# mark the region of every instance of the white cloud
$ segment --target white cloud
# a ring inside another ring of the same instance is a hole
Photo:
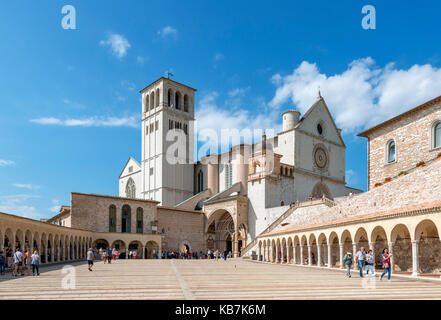
[[[301,113],[306,112],[316,99],[318,87],[322,88],[321,92],[336,121],[337,125],[347,132],[353,132],[376,124],[440,95],[441,91],[441,69],[428,65],[415,65],[407,69],[397,69],[393,62],[383,67],[378,67],[373,59],[369,57],[351,62],[346,70],[339,74],[329,75],[320,72],[317,65],[305,61],[289,75],[283,76],[276,74],[272,77],[271,81],[277,88],[275,95],[269,105],[274,108],[278,108],[287,103],[293,103]]]
[[[145,62],[145,58],[141,56],[137,56],[136,60],[138,64],[143,65]]]
[[[132,82],[128,80],[122,80],[121,82],[121,86],[126,89],[130,91],[134,91],[136,89],[136,85]]]
[[[167,26],[157,32],[158,35],[164,38],[170,36],[176,38],[177,36],[178,30],[170,26]]]
[[[52,203],[55,205],[53,206],[49,209],[50,212],[57,213],[60,211],[60,207],[59,202],[58,200],[52,200]]]
[[[35,207],[27,205],[26,203],[28,200],[38,198],[38,196],[33,195],[21,194],[16,195],[8,195],[0,196],[0,212],[2,212],[19,216],[35,219],[39,219],[40,216],[37,211]]]
[[[131,46],[129,42],[123,35],[115,34],[108,34],[107,38],[106,40],[102,40],[100,41],[100,45],[110,47],[112,54],[116,56],[117,58],[121,59],[125,56],[126,56],[128,50]]]
[[[8,160],[0,159],[0,167],[9,166],[15,165],[15,162],[10,160]]]
[[[40,186],[31,184],[22,184],[16,183],[12,185],[17,188],[23,188],[31,190],[36,190],[40,189]]]
[[[222,130],[238,129],[240,132],[246,129],[252,130],[262,130],[255,133],[260,136],[255,136],[256,141],[260,141],[262,132],[266,129],[270,137],[272,129],[276,134],[281,128],[279,121],[279,111],[267,112],[259,112],[257,110],[264,111],[264,108],[254,108],[252,112],[245,109],[232,110],[228,107],[222,108],[218,106],[217,100],[219,96],[218,92],[214,91],[204,95],[201,99],[199,107],[196,112],[197,126],[197,137],[198,141],[205,142],[212,137],[212,134],[216,133],[218,140],[216,144],[222,145],[223,149],[229,146],[221,143],[220,136]],[[231,90],[230,95],[234,95],[237,93]],[[246,140],[245,142],[249,143],[253,141]]]
[[[42,125],[54,125],[72,127],[80,126],[81,127],[128,127],[139,128],[139,120],[137,116],[131,116],[129,117],[92,117],[81,119],[69,119],[63,120],[56,118],[39,118],[30,120],[30,122],[36,123]]]
[[[346,181],[347,185],[356,185],[358,182],[357,175],[355,171],[351,169],[348,170],[347,169],[345,173],[346,177]]]

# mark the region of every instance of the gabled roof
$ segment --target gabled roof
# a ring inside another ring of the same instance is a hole
[[[198,90],[191,87],[173,80],[164,77],[160,77],[160,78],[150,84],[138,92],[142,93],[142,92],[146,89],[150,87],[163,80],[165,80],[178,85],[183,86],[194,91],[195,92]]]
[[[123,168],[119,176],[120,179],[125,169],[130,161],[131,160],[133,160],[139,167],[140,169],[141,167],[141,166],[139,162],[135,159],[133,157],[129,157],[129,158]]]
[[[368,129],[367,129],[357,135],[360,137],[368,137],[370,133],[374,131],[401,119],[407,116],[409,116],[424,109],[432,106],[436,104],[441,102],[441,96],[439,96],[407,111],[387,120]]]
[[[299,128],[301,125],[304,119],[308,118],[308,117],[317,106],[322,102],[326,112],[327,112],[331,120],[333,126],[338,135],[339,139],[343,146],[345,146],[345,144],[341,136],[341,135],[338,131],[338,129],[332,116],[326,103],[324,99],[320,94],[317,100],[308,110],[302,117],[299,122],[294,128],[295,129]]]

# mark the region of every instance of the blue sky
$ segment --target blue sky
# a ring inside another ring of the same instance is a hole
[[[347,148],[347,178],[350,186],[366,189],[366,141],[355,136],[361,130],[441,94],[441,51],[439,15],[441,4],[431,0],[401,1],[346,0],[338,1],[184,1],[54,1],[2,1],[0,5],[0,103],[0,211],[36,218],[46,218],[54,215],[60,204],[70,204],[70,191],[117,195],[117,177],[129,156],[140,159],[141,147],[140,114],[141,110],[139,90],[171,69],[175,80],[197,88],[196,108],[200,127],[280,127],[280,113],[289,108],[298,108],[303,114],[315,100],[318,85],[343,133]],[[377,30],[365,30],[361,27],[362,7],[369,4],[376,6]],[[76,10],[77,30],[63,30],[61,8],[65,5],[73,5]]]

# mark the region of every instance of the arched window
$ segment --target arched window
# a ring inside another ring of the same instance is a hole
[[[392,163],[396,161],[396,145],[394,140],[392,140],[388,142],[387,147],[387,161],[388,163]]]
[[[124,233],[130,233],[131,231],[131,209],[129,205],[124,205],[122,208],[121,227],[121,232]]]
[[[115,205],[111,205],[109,208],[109,232],[116,232],[116,209]]]
[[[171,89],[168,90],[167,99],[168,107],[171,107],[172,101],[172,93]]]
[[[189,109],[188,96],[186,95],[184,95],[184,111],[187,112],[189,111]]]
[[[137,219],[136,228],[137,228],[136,232],[140,234],[144,233],[143,232],[143,209],[139,207],[138,209],[137,207]]]
[[[179,110],[180,110],[180,94],[181,93],[177,92],[175,94],[175,108]]]
[[[159,106],[160,98],[160,92],[158,88],[156,91],[156,105],[154,106],[158,107]]]
[[[151,99],[150,104],[150,110],[153,110],[155,105],[155,95],[153,91],[150,96],[150,101]]]
[[[149,108],[149,95],[147,94],[145,98],[145,107],[144,112],[148,112]]]
[[[136,198],[136,186],[132,178],[129,178],[129,179],[126,186],[126,197],[129,198]]]
[[[433,144],[434,148],[440,148],[441,146],[441,122],[439,122],[434,126],[433,139]]]
[[[198,173],[197,180],[197,193],[199,193],[203,191],[204,189],[203,181],[204,179],[203,172],[201,169]]]

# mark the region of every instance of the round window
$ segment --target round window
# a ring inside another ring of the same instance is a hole
[[[324,169],[326,167],[328,159],[327,160],[327,155],[325,150],[321,148],[317,148],[317,149],[315,152],[314,159],[316,164],[320,169]]]

